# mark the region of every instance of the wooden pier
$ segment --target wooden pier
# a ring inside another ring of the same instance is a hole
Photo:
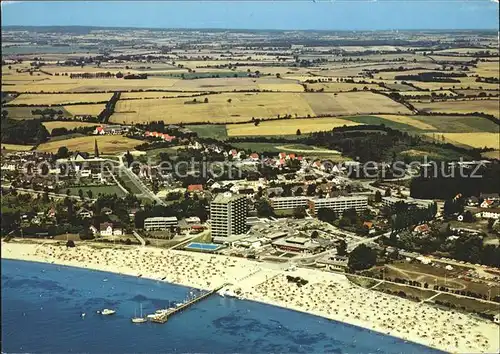
[[[150,319],[151,322],[159,323],[163,323],[167,322],[168,318],[176,314],[205,299],[209,297],[228,284],[223,284],[223,285],[213,289],[190,300],[170,310],[166,311],[162,314]]]

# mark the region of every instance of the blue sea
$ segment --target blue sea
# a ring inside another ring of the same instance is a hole
[[[187,353],[288,353],[440,353],[435,350],[349,325],[293,311],[249,301],[226,298],[215,295],[170,318],[166,324],[147,323],[134,325],[130,320],[142,305],[145,314],[152,313],[156,310],[183,301],[192,289],[185,287],[140,278],[49,264],[9,260],[2,260],[2,352],[59,353],[77,352],[96,353],[128,353],[132,352],[153,353],[166,352]],[[95,312],[104,308],[116,309],[117,313],[112,316],[102,316]]]

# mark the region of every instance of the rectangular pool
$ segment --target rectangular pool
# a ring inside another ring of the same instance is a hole
[[[185,246],[186,249],[198,250],[203,251],[215,251],[222,247],[222,246],[218,244],[208,243],[198,243],[192,242]]]

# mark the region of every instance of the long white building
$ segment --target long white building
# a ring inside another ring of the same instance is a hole
[[[178,221],[177,217],[173,216],[171,217],[154,217],[146,218],[144,221],[144,229],[148,231],[160,230],[164,230],[168,229],[173,226],[177,226],[178,225]]]
[[[210,205],[210,212],[212,232],[212,237],[226,237],[234,235],[242,234],[246,232],[246,223],[248,207],[246,195],[238,195],[227,192],[222,194],[217,195]]]
[[[292,196],[288,197],[278,197],[270,198],[270,203],[274,210],[291,209],[302,206],[307,207],[308,203],[311,198],[310,197],[302,196]]]
[[[366,209],[368,205],[368,196],[341,196],[339,197],[310,199],[309,203],[309,207],[312,213],[316,215],[318,210],[323,208],[328,209],[333,209],[335,212],[340,213],[348,209],[354,209],[359,212]]]

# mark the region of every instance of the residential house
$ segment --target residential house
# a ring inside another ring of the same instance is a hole
[[[203,192],[203,185],[201,184],[196,184],[192,185],[188,185],[187,190],[190,194],[191,193]]]
[[[109,215],[112,214],[113,211],[109,208],[107,207],[105,207],[101,209],[101,213],[105,215]]]
[[[81,208],[81,209],[77,211],[77,215],[81,218],[91,218],[93,216],[93,212],[92,211],[85,208]]]
[[[413,230],[413,232],[419,235],[426,235],[430,233],[430,228],[428,224],[423,224],[421,225],[417,225]]]
[[[482,208],[490,208],[494,206],[495,205],[495,201],[491,199],[484,199],[480,206]]]
[[[101,236],[119,236],[123,234],[122,229],[119,227],[115,227],[113,223],[106,222],[100,224],[99,232]]]
[[[55,218],[57,213],[56,214],[56,209],[53,207],[52,207],[48,210],[47,215],[47,217],[50,218]]]

